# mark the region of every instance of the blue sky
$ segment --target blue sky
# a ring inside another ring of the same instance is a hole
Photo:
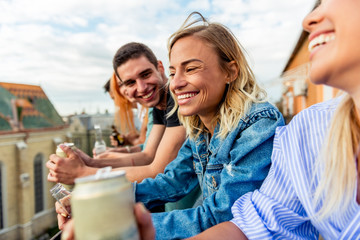
[[[150,0],[103,0],[99,1],[83,0],[31,0],[0,0],[0,81],[40,85],[61,115],[79,113],[84,110],[89,113],[102,112],[106,109],[112,112],[114,108],[111,100],[101,88],[112,74],[112,57],[120,46],[131,41],[143,42],[153,49],[158,58],[168,67],[166,44],[168,37],[180,27],[182,23],[192,11],[198,11],[211,21],[219,22],[230,28],[247,51],[248,58],[257,78],[267,89],[271,101],[277,101],[281,91],[278,79],[301,33],[301,21],[314,5],[316,0],[194,0]]]

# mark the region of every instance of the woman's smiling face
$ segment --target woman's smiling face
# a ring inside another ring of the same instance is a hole
[[[225,91],[225,87],[228,80],[228,74],[221,69],[218,56],[215,50],[208,44],[204,41],[194,36],[187,36],[176,41],[171,50],[170,57],[170,89],[174,94],[179,107],[179,113],[184,116],[198,115],[204,122],[213,118],[217,112]]]
[[[359,45],[360,33],[360,28],[358,24],[360,21],[360,0],[323,0],[320,5],[305,18],[303,22],[304,29],[309,32],[309,46],[311,66],[310,77],[313,82],[317,84],[325,84],[342,89],[350,93],[356,89],[356,85],[360,86],[358,81],[360,69],[360,49]]]

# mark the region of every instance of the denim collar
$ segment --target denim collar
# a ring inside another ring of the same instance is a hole
[[[215,156],[217,153],[221,145],[221,143],[223,140],[218,137],[219,128],[219,124],[217,124],[216,128],[215,126],[214,134],[209,141],[210,136],[209,133],[201,133],[195,142],[198,147],[201,148],[207,149],[210,155]]]

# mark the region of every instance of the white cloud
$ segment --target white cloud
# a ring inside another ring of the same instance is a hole
[[[34,0],[16,0],[8,1],[2,0],[0,6],[0,81],[41,85],[61,115],[82,111],[112,110],[112,103],[102,88],[112,71],[112,58],[116,50],[122,45],[131,41],[139,41],[147,44],[164,63],[168,65],[166,45],[169,35],[177,30],[191,11],[199,11],[212,21],[221,22],[232,30],[249,53],[249,58],[259,80],[265,82],[277,77],[284,66],[301,31],[301,20],[314,4],[314,0],[294,0],[290,1],[276,0],[184,0],[180,1],[158,0],[117,1],[111,0],[96,1],[88,0],[64,0],[60,1]]]

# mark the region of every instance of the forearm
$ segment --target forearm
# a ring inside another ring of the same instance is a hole
[[[88,165],[92,167],[100,168],[108,166],[115,168],[131,166],[138,166],[147,165],[151,163],[153,159],[145,153],[143,152],[136,152],[138,153],[124,154],[120,157],[116,158],[109,158],[93,159]]]
[[[135,145],[137,146],[132,146],[129,148],[131,153],[140,152],[143,150],[141,149],[140,145]]]
[[[140,183],[143,179],[148,178],[155,178],[158,173],[159,172],[154,171],[154,169],[152,165],[144,165],[146,166],[141,166],[127,167],[119,168],[115,170],[125,170],[126,172],[126,176],[128,180],[134,182],[136,181]]]
[[[161,158],[157,156],[155,158],[150,164],[142,166],[137,166],[139,164],[135,164],[136,166],[134,167],[123,167],[122,169],[126,171],[127,178],[131,181],[135,181],[140,182],[144,179],[147,178],[154,178],[160,173],[164,173],[164,171],[167,165],[171,162],[173,158],[169,157],[169,158],[163,158],[163,154]]]
[[[201,239],[208,240],[212,240],[223,239],[225,235],[227,240],[246,240],[248,239],[243,233],[236,225],[231,222],[224,222],[210,228],[206,230],[200,234],[190,238],[187,239],[190,240],[203,240]]]
[[[140,146],[136,145],[137,146],[130,146],[120,147],[109,150],[109,152],[124,153],[130,153],[141,152],[142,150]]]

